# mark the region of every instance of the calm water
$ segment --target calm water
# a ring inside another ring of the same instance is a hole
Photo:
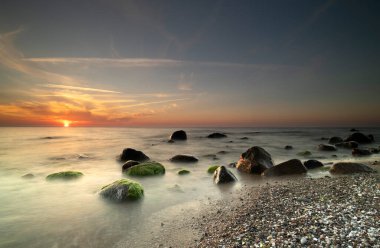
[[[198,207],[197,203],[209,198],[216,199],[239,188],[243,184],[258,184],[266,182],[258,176],[243,175],[232,169],[240,182],[228,187],[220,187],[213,184],[212,176],[205,172],[210,165],[225,165],[238,160],[240,154],[253,145],[263,146],[271,154],[276,164],[292,158],[301,158],[296,155],[299,151],[310,150],[314,157],[326,163],[341,160],[355,160],[350,154],[350,150],[342,149],[336,152],[318,152],[315,147],[321,143],[320,137],[340,136],[345,137],[349,134],[348,129],[186,129],[189,141],[172,144],[165,142],[173,129],[91,128],[0,128],[0,247],[112,247],[122,242],[138,248],[141,243],[149,241],[151,230],[160,226],[160,216],[176,219],[185,206]],[[123,177],[120,164],[114,159],[127,146],[143,151],[152,159],[160,162],[165,165],[167,172],[164,176],[135,179],[145,187],[145,196],[143,200],[134,203],[114,204],[103,200],[98,194],[101,187]],[[75,170],[83,172],[85,176],[75,182],[48,182],[44,179],[48,174],[66,170]],[[199,163],[186,165],[169,163],[168,159],[177,154],[192,154],[200,159]],[[215,131],[228,133],[228,139],[208,139],[204,137]],[[364,133],[374,133],[376,141],[380,139],[379,129],[363,129]],[[191,170],[191,175],[177,176],[177,171],[184,168]],[[322,176],[327,172],[311,171],[307,176]],[[24,179],[20,176],[31,172],[36,176],[32,179]],[[291,145],[295,148],[289,151],[282,148],[286,145]],[[206,156],[216,153],[218,161]],[[217,154],[219,151],[226,151],[227,154]],[[378,142],[370,147],[380,146]],[[338,158],[333,158],[331,154],[336,154]],[[49,136],[55,139],[43,139]],[[379,159],[373,155],[370,159]]]

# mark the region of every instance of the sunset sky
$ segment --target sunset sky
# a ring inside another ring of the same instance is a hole
[[[380,126],[380,1],[362,0],[313,1],[293,0],[201,1],[87,0],[45,0],[0,0],[0,126],[62,126],[68,122],[73,126],[310,126]]]

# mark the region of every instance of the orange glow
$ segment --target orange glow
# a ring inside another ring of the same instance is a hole
[[[63,122],[63,126],[66,127],[70,127],[71,121],[65,120],[61,121]]]

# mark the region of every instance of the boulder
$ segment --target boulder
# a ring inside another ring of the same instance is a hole
[[[221,166],[217,168],[214,173],[214,181],[216,184],[220,184],[232,182],[237,181],[237,179],[225,166]]]
[[[177,130],[179,131],[175,131],[170,137],[170,140],[187,140],[187,136],[186,132],[182,130]]]
[[[364,135],[364,134],[359,132],[355,132],[345,139],[346,142],[350,141],[354,141],[360,144],[364,144],[373,142],[374,141],[374,137],[371,135]]]
[[[375,170],[364,164],[351,162],[339,162],[334,164],[330,170],[330,173],[339,174],[343,174],[362,173],[371,173],[376,172]]]
[[[209,135],[208,134],[207,138],[226,138],[227,136],[227,135],[220,133],[213,133]]]
[[[215,171],[220,167],[216,165],[214,166],[210,166],[207,171],[207,172],[211,174],[215,172]]]
[[[100,194],[103,197],[110,200],[117,202],[121,202],[131,200],[136,200],[144,196],[144,190],[141,184],[135,181],[128,179],[122,179],[116,181],[111,184],[105,186],[101,189]]]
[[[46,179],[49,180],[70,180],[77,179],[83,176],[83,173],[76,171],[64,171],[62,172],[54,173],[47,176]]]
[[[293,146],[289,145],[286,145],[284,148],[284,149],[289,150],[293,149]]]
[[[372,154],[370,150],[366,149],[364,149],[354,148],[352,151],[352,155],[357,156],[367,156]]]
[[[140,162],[132,160],[129,160],[123,164],[122,169],[123,172],[130,168],[130,167],[140,164]]]
[[[356,148],[359,146],[359,143],[358,143],[354,141],[350,141],[348,142],[343,142],[335,144],[335,146],[341,147],[349,149]]]
[[[302,174],[307,172],[307,168],[303,165],[301,161],[297,159],[292,159],[285,162],[279,164],[266,170],[261,174],[264,176],[274,176],[293,175]]]
[[[304,162],[304,166],[308,169],[313,169],[325,166],[321,162],[317,160],[308,160]]]
[[[334,144],[343,142],[343,139],[341,137],[333,136],[335,137],[331,137],[328,142],[330,144]]]
[[[337,149],[334,145],[322,144],[321,143],[318,147],[318,150],[323,151],[336,151]]]
[[[240,160],[238,162],[236,166],[236,168],[240,171],[248,173],[253,173],[260,174],[267,169],[273,167],[273,161],[270,154],[265,150],[262,148],[258,146],[253,146],[245,152],[241,154]]]
[[[153,161],[148,161],[150,162],[144,162],[137,165],[135,165],[129,168],[125,171],[126,174],[132,176],[147,176],[160,175],[165,174],[165,167],[161,164],[157,162]]]
[[[187,155],[176,155],[170,159],[171,162],[180,163],[191,163],[198,162],[198,159],[193,156]]]
[[[120,161],[126,162],[124,161],[132,160],[140,162],[143,162],[149,160],[149,157],[144,154],[143,152],[130,148],[125,148],[120,156]]]

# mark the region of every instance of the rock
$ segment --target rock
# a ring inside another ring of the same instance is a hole
[[[356,132],[355,132],[345,139],[346,142],[350,141],[354,141],[360,144],[364,144],[373,142],[374,141],[374,137],[372,135],[368,136],[363,134],[364,133]]]
[[[243,140],[248,140],[250,138],[246,137],[243,137],[239,139]]]
[[[183,175],[190,174],[190,171],[186,170],[180,170],[180,172],[179,170],[177,174],[179,175]]]
[[[329,138],[325,137],[321,137],[321,140],[329,140]]]
[[[317,160],[308,160],[304,162],[304,166],[308,169],[313,169],[325,166],[321,162]]]
[[[359,145],[360,144],[354,141],[350,141],[348,142],[344,142],[335,144],[335,146],[346,148],[350,149],[355,148],[357,148]]]
[[[198,162],[198,159],[193,156],[187,155],[177,155],[173,157],[169,160],[172,162],[179,163],[191,163]]]
[[[297,155],[302,156],[310,156],[313,154],[309,151],[305,151],[297,153]]]
[[[64,171],[62,172],[54,173],[47,176],[46,179],[49,180],[70,180],[77,179],[83,176],[83,173],[76,171]]]
[[[218,160],[217,156],[214,154],[207,154],[205,155],[202,156],[209,159]]]
[[[139,162],[143,162],[149,160],[149,157],[144,154],[143,152],[130,148],[125,148],[120,156],[120,161],[121,161],[125,162],[123,161],[134,160]]]
[[[318,145],[318,150],[323,151],[336,151],[337,149],[335,146],[326,144],[322,144]]]
[[[223,150],[218,152],[217,153],[217,154],[224,155],[228,153],[229,152]]]
[[[236,168],[237,162],[232,162],[234,163],[229,163],[228,166],[232,168]]]
[[[144,162],[137,165],[133,166],[129,168],[125,171],[126,174],[132,176],[147,176],[160,175],[165,174],[165,167],[161,164],[157,162],[153,161],[148,161],[150,162]]]
[[[376,148],[369,148],[369,150],[371,153],[378,154],[380,151],[380,149]]]
[[[343,142],[343,139],[341,137],[333,136],[335,137],[331,137],[328,142],[330,144],[334,144]]]
[[[293,149],[293,146],[289,145],[286,145],[284,148],[284,149],[289,150]]]
[[[334,164],[330,170],[330,173],[339,174],[343,174],[362,173],[371,173],[376,172],[375,170],[364,164],[351,162],[339,162]]]
[[[276,176],[289,175],[302,174],[307,172],[307,170],[300,160],[296,159],[292,159],[274,166],[266,170],[261,174],[264,176]]]
[[[175,143],[175,141],[173,140],[169,140],[166,142],[171,143]]]
[[[248,173],[253,173],[260,174],[267,169],[273,167],[273,161],[270,154],[265,150],[262,148],[258,146],[253,146],[245,152],[241,154],[240,160],[238,162],[236,166],[236,168],[240,171]]]
[[[215,171],[220,167],[216,165],[214,166],[210,166],[207,171],[207,172],[211,174],[215,172]]]
[[[128,179],[122,179],[114,182],[113,183],[103,187],[101,190],[100,195],[105,198],[116,202],[121,202],[129,200],[136,200],[144,196],[144,190],[141,184],[135,181]]]
[[[221,166],[217,168],[214,173],[214,182],[217,184],[227,183],[237,181],[236,177],[224,166]]]
[[[353,128],[349,130],[352,132],[358,132],[360,131],[354,128]]]
[[[354,148],[352,151],[352,155],[357,156],[367,156],[372,154],[370,150],[366,149],[364,149]]]
[[[228,137],[224,134],[220,133],[213,133],[209,135],[208,134],[207,138],[225,138]]]
[[[132,160],[129,160],[123,164],[122,169],[123,172],[127,170],[129,168],[136,165],[140,164],[140,162]]]
[[[307,237],[302,237],[300,241],[301,245],[306,245],[308,241],[307,242]]]
[[[27,179],[31,179],[35,177],[33,174],[29,173],[24,175],[23,174],[22,178]]]
[[[186,132],[182,130],[177,130],[179,131],[175,131],[170,137],[170,140],[187,140],[187,136]]]

